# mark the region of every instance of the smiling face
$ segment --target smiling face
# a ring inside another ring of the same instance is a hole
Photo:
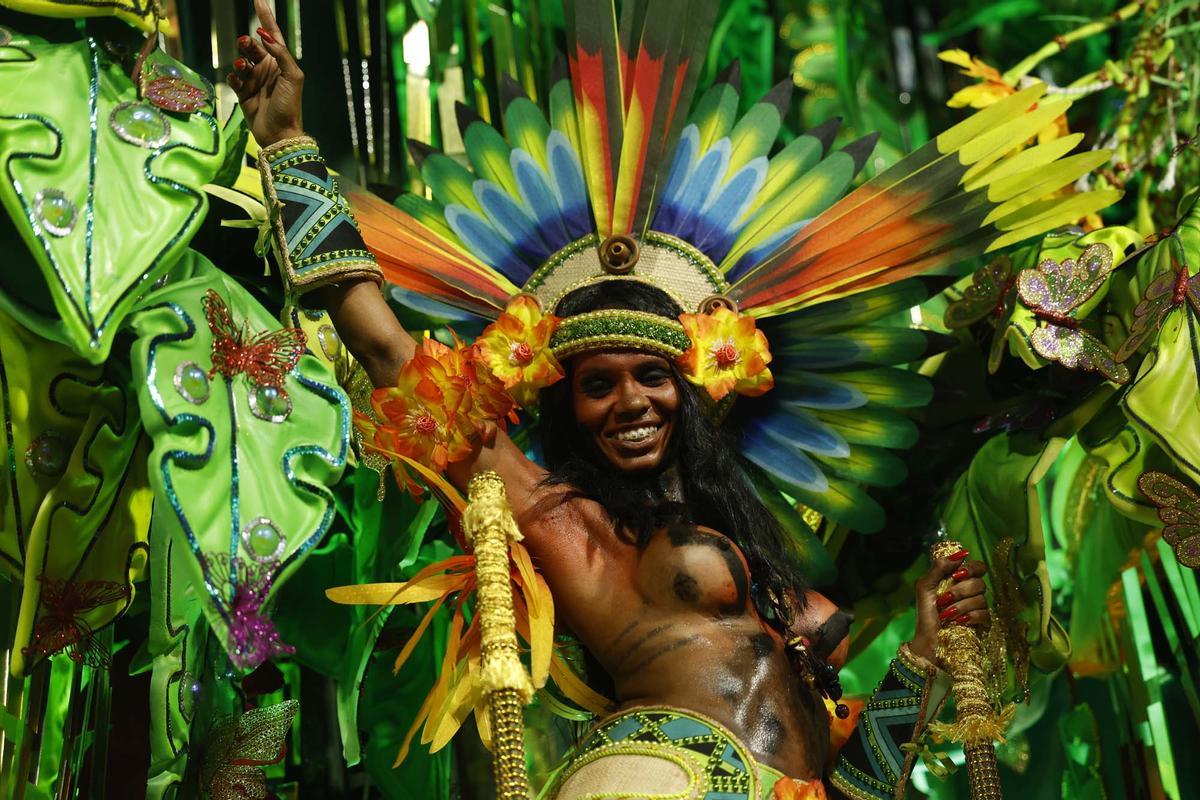
[[[592,439],[600,453],[617,469],[628,473],[655,470],[662,464],[669,445],[680,401],[679,390],[669,362],[660,356],[639,352],[601,351],[578,356],[573,366],[572,387],[574,415],[577,422]]]

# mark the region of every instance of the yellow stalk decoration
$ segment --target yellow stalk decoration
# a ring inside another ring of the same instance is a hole
[[[525,762],[523,709],[533,695],[533,686],[519,656],[509,564],[510,543],[520,541],[522,537],[507,503],[503,481],[497,473],[488,470],[474,476],[468,485],[469,503],[462,517],[462,528],[475,553],[478,605],[481,639],[481,688],[488,700],[492,733],[493,766],[498,799],[503,800],[528,800],[529,791]]]
[[[964,625],[951,625],[941,628],[938,636],[937,659],[951,677],[958,717],[953,723],[934,723],[929,726],[930,733],[938,740],[950,740],[962,743],[967,760],[970,795],[973,800],[1002,800],[1002,791],[993,742],[1004,741],[1004,734],[1015,713],[1015,706],[1009,705],[998,712],[996,700],[988,687],[981,642],[975,629]],[[945,558],[963,549],[960,543],[946,540],[936,543],[931,550],[933,559]],[[954,581],[946,577],[938,587],[939,596],[950,589]]]

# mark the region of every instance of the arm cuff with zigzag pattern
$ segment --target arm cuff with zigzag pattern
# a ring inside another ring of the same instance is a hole
[[[854,800],[883,800],[903,796],[906,779],[913,765],[914,755],[901,750],[902,746],[913,741],[922,733],[927,722],[929,688],[936,671],[928,662],[902,648],[861,713],[855,731],[842,749],[837,763],[828,780],[839,795]]]
[[[334,176],[330,174],[313,138],[304,136],[278,142],[262,149],[258,159],[272,230],[275,251],[285,288],[290,297],[315,288],[353,278],[367,278],[382,284],[382,275],[373,255],[364,244],[357,224]]]

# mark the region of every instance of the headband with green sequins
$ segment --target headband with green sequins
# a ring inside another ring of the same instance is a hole
[[[677,321],[651,313],[624,309],[603,309],[563,318],[550,341],[550,347],[556,358],[562,359],[583,352],[595,350],[632,349],[657,353],[672,360],[690,349],[691,342],[682,324]]]

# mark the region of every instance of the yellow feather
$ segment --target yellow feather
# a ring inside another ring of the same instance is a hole
[[[1011,157],[992,164],[976,164],[969,168],[961,180],[961,184],[966,191],[989,185],[1019,172],[1049,163],[1069,152],[1084,138],[1084,134],[1077,133],[1055,139],[1047,143],[1023,150]]]
[[[985,252],[991,252],[1068,223],[1100,210],[1115,202],[1123,195],[1117,189],[1105,189],[1075,195],[1060,200],[1034,204],[1018,211],[1012,218],[1001,221],[996,227],[1007,231],[990,244]]]
[[[940,153],[949,153],[959,149],[972,140],[1010,119],[1023,113],[1045,93],[1047,86],[1039,82],[1004,99],[972,115],[938,136],[935,140]]]
[[[1003,201],[984,219],[984,225],[1006,217],[1023,207],[1035,201],[1074,183],[1077,179],[1108,161],[1111,155],[1108,151],[1090,151],[1066,158],[1049,165],[1031,170],[1000,182],[988,189],[988,199],[997,202]]]
[[[1027,141],[1052,121],[1062,115],[1071,106],[1070,99],[1061,98],[1043,103],[1033,110],[984,132],[961,148],[958,152],[959,162],[965,165],[989,164],[999,159],[1016,147]]]

